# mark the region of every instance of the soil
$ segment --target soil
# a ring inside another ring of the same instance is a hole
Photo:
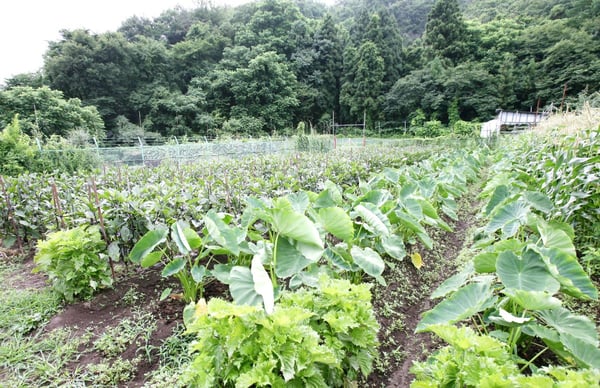
[[[464,200],[461,204],[458,216],[459,221],[454,221],[448,218],[443,219],[452,227],[452,232],[442,232],[438,229],[428,231],[435,242],[433,249],[429,250],[419,244],[411,247],[411,252],[417,252],[422,256],[423,266],[419,270],[408,261],[400,264],[394,269],[388,268],[384,274],[388,287],[377,286],[373,291],[374,308],[381,327],[379,336],[380,342],[380,358],[383,362],[382,368],[375,370],[369,377],[365,385],[371,387],[409,387],[414,377],[410,372],[413,362],[426,360],[427,356],[442,345],[438,339],[428,333],[414,333],[423,313],[434,307],[437,302],[429,299],[429,295],[445,280],[457,271],[457,258],[465,246],[470,244],[469,234],[478,223],[476,215],[480,207],[473,201]],[[397,316],[387,317],[390,309],[396,309]]]
[[[379,285],[372,287],[374,310],[380,325],[380,357],[373,372],[366,381],[361,382],[359,386],[374,387],[408,387],[413,377],[409,372],[414,361],[424,359],[441,344],[428,334],[415,334],[414,330],[422,314],[436,304],[427,297],[437,286],[456,271],[456,259],[467,241],[469,232],[477,221],[475,216],[478,206],[465,202],[459,215],[459,221],[446,220],[454,232],[429,231],[434,242],[434,249],[429,250],[417,244],[410,248],[412,252],[419,252],[423,259],[423,267],[417,270],[409,260],[395,264],[394,268],[388,268],[384,274],[387,284],[386,288]],[[67,366],[68,372],[85,369],[86,365],[107,362],[106,357],[94,348],[94,342],[107,328],[116,326],[122,320],[142,311],[151,313],[158,323],[149,344],[155,351],[182,321],[184,304],[180,299],[171,297],[162,302],[158,302],[161,292],[168,287],[177,288],[177,283],[161,277],[159,269],[130,269],[123,269],[113,288],[102,291],[90,301],[69,304],[42,329],[45,334],[59,328],[70,328],[76,336],[90,335],[89,340],[79,347],[79,356]],[[120,356],[124,360],[140,359],[134,378],[121,386],[126,387],[140,387],[145,383],[147,373],[158,368],[158,355],[151,352],[150,357],[140,357],[142,350],[135,340]],[[34,266],[31,256],[11,279],[9,286],[17,288],[41,288],[47,284],[44,275],[30,273]],[[226,287],[215,281],[205,288],[205,298],[227,295]],[[123,297],[129,290],[135,290],[136,301],[127,303]]]

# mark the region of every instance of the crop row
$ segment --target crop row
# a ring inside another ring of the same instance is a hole
[[[174,220],[183,218],[198,219],[210,209],[235,213],[242,209],[245,198],[251,195],[273,197],[301,189],[318,190],[328,178],[344,187],[356,184],[384,166],[396,167],[415,162],[439,151],[441,147],[420,146],[407,148],[391,148],[385,153],[375,152],[369,148],[334,152],[326,154],[307,154],[258,156],[233,160],[214,160],[177,166],[165,164],[155,168],[138,168],[122,167],[106,168],[94,175],[25,174],[13,178],[0,176],[0,237],[5,245],[37,240],[50,231],[72,228],[85,223],[99,224],[101,213],[111,242],[118,240],[126,252],[137,238],[149,230],[149,226],[158,223],[168,224]]]

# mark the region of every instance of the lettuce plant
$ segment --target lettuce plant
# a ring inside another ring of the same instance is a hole
[[[378,325],[371,306],[371,295],[367,285],[353,285],[345,280],[332,280],[322,275],[319,280],[319,287],[312,289],[300,289],[294,292],[283,292],[271,315],[256,306],[238,305],[215,298],[206,303],[202,300],[187,306],[184,312],[184,319],[188,332],[194,334],[197,339],[191,346],[194,358],[184,378],[188,384],[198,387],[229,386],[244,387],[284,386],[297,387],[340,387],[370,373],[377,350],[377,337]]]
[[[54,289],[68,301],[72,301],[76,298],[89,299],[98,289],[112,286],[112,281],[109,266],[104,254],[106,245],[102,239],[99,230],[96,226],[81,226],[70,230],[50,233],[45,240],[39,241],[37,246],[38,250],[34,259],[37,265],[32,272],[45,272],[51,281]]]

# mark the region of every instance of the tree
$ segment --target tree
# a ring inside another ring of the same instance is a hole
[[[231,116],[236,117],[250,116],[256,118],[261,118],[265,124],[265,130],[269,133],[287,128],[292,127],[293,111],[299,104],[296,92],[297,81],[294,75],[289,69],[282,57],[275,52],[271,51],[259,55],[251,60],[247,68],[239,69],[232,74],[233,81],[231,88],[235,101],[235,105],[232,109]]]
[[[361,45],[358,51],[354,57],[350,59],[351,64],[348,81],[342,87],[341,96],[341,100],[349,109],[351,116],[356,119],[362,118],[365,113],[370,126],[374,125],[374,121],[379,120],[381,116],[380,106],[382,98],[383,89],[383,81],[385,72],[384,67],[384,61],[379,52],[378,47],[372,42],[368,41]]]
[[[100,138],[104,138],[104,124],[95,107],[91,106],[82,106],[80,99],[64,99],[62,92],[51,89],[45,86],[37,89],[19,86],[0,92],[0,127],[5,127],[12,121],[15,115],[19,115],[20,127],[25,134],[38,136],[42,135],[49,137],[53,135],[66,136],[72,129],[83,129],[91,135]]]
[[[450,60],[452,64],[457,64],[467,55],[469,36],[466,25],[463,19],[457,0],[437,0],[428,16],[424,38],[424,43],[432,52],[434,56],[438,56]]]
[[[187,85],[194,77],[201,76],[212,69],[222,58],[225,47],[231,44],[229,39],[223,36],[218,28],[213,27],[207,23],[203,22],[198,22],[193,25],[189,29],[185,39],[172,47],[173,62],[177,80],[181,87],[181,89],[185,91]]]

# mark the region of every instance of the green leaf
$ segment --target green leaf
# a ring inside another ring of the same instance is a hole
[[[561,307],[561,308],[542,311],[537,313],[541,320],[545,322],[549,326],[555,329],[561,336],[564,334],[570,335],[597,347],[598,345],[598,335],[595,324],[588,318],[584,316],[574,314],[567,309]]]
[[[240,266],[236,266],[231,269],[229,281],[231,296],[237,304],[255,306],[261,306],[263,303],[263,299],[256,291],[253,276],[250,269]]]
[[[194,265],[191,270],[191,274],[193,279],[196,283],[202,283],[204,278],[206,274],[206,267],[202,265]]]
[[[395,259],[402,260],[407,254],[403,240],[400,236],[392,234],[381,239],[382,246],[387,254]]]
[[[129,255],[130,260],[134,263],[139,264],[142,259],[151,252],[155,249],[155,247],[164,242],[165,242],[168,234],[168,229],[164,228],[157,228],[159,229],[152,230],[146,233],[134,246],[132,250]]]
[[[570,295],[580,298],[586,298],[598,300],[598,291],[587,274],[578,262],[577,258],[555,248],[549,249],[532,247],[532,249],[536,249],[541,255],[550,273],[560,282],[562,291]]]
[[[531,291],[512,289],[506,289],[502,291],[511,298],[511,300],[527,310],[536,311],[553,309],[561,307],[561,301],[545,291]]]
[[[154,265],[160,261],[162,257],[163,253],[162,251],[157,251],[151,253],[147,255],[142,259],[140,263],[143,268],[148,268]]]
[[[545,194],[535,191],[527,191],[523,193],[523,197],[527,203],[531,205],[535,209],[540,211],[546,214],[548,214],[553,210],[554,206],[553,202]]]
[[[360,216],[366,229],[375,234],[382,237],[390,234],[391,225],[388,218],[374,205],[371,203],[365,202],[354,207],[354,210],[357,216]]]
[[[496,272],[496,262],[498,257],[498,253],[488,252],[484,252],[478,254],[473,258],[474,268],[476,272],[481,273],[491,273]]]
[[[108,255],[113,261],[118,262],[120,258],[120,254],[121,254],[119,245],[117,241],[114,241],[109,244],[107,251]]]
[[[176,258],[170,262],[163,268],[162,275],[164,277],[168,277],[173,275],[177,273],[182,270],[185,266],[187,261],[183,258]]]
[[[299,191],[301,192],[292,193],[287,195],[287,199],[288,199],[293,209],[294,210],[299,213],[304,214],[309,204],[309,198],[307,192]]]
[[[559,284],[548,271],[542,259],[537,253],[530,251],[526,251],[520,258],[510,251],[505,251],[500,254],[496,262],[496,270],[499,278],[506,288],[530,291],[547,291],[553,294],[559,290]]]
[[[512,237],[516,234],[520,227],[526,223],[528,213],[530,212],[529,205],[522,201],[513,201],[499,206],[495,209],[489,222],[485,229],[489,233],[493,233],[500,229],[501,229],[504,238]]]
[[[269,276],[263,266],[259,257],[254,255],[251,265],[251,272],[255,291],[262,297],[264,308],[267,314],[272,314],[274,307],[274,296],[273,285]]]
[[[172,290],[173,289],[169,287],[169,288],[164,289],[160,296],[159,301],[163,301],[164,300],[171,294]]]
[[[235,256],[239,256],[240,250],[239,243],[244,239],[243,233],[241,230],[230,227],[211,209],[203,218],[210,236],[222,247]]]
[[[431,294],[430,299],[434,299],[446,296],[448,293],[457,291],[461,287],[465,284],[470,277],[474,274],[474,270],[473,266],[470,262],[462,270],[451,277],[447,279]]]
[[[171,227],[171,238],[176,244],[180,253],[184,255],[188,255],[192,250],[189,244],[185,235],[184,234],[184,230],[185,226],[182,221],[176,221]]]
[[[351,254],[356,264],[366,273],[371,276],[376,277],[380,276],[383,272],[385,268],[385,264],[378,253],[370,248],[361,248],[357,246],[353,246],[351,250]]]
[[[211,271],[211,275],[216,278],[219,282],[226,284],[230,284],[230,274],[233,267],[233,265],[231,264],[215,264]]]
[[[332,207],[337,205],[335,204],[337,204],[332,194],[329,190],[322,190],[318,195],[314,202],[313,206],[315,209]]]
[[[560,339],[565,348],[573,355],[580,365],[590,368],[594,368],[600,370],[600,350],[597,346],[585,341],[578,337],[568,334],[561,334]]]
[[[277,243],[274,249],[276,257],[275,270],[277,277],[282,278],[287,278],[300,272],[309,265],[313,263],[314,261],[309,260],[284,237],[280,236],[277,240]]]
[[[486,216],[489,216],[492,211],[501,203],[510,196],[509,188],[505,185],[500,185],[495,188],[493,193],[489,200],[484,212]]]
[[[545,222],[538,223],[538,229],[544,245],[544,247],[557,249],[571,256],[576,257],[576,250],[571,239],[567,234],[567,233],[555,226]]]
[[[202,240],[200,236],[191,228],[187,227],[183,229],[183,234],[188,243],[191,249],[197,249],[201,247],[202,245]]]
[[[352,221],[346,211],[339,207],[329,207],[327,208],[323,208],[319,210],[319,219],[325,230],[341,240],[347,242],[353,239],[354,235],[354,229]]]
[[[423,317],[417,326],[416,332],[422,332],[427,330],[428,326],[439,324],[453,324],[469,317],[487,308],[492,306],[497,298],[493,296],[493,292],[491,288],[491,279],[490,281],[478,283],[472,283],[460,289],[450,296],[442,301],[432,309],[423,314]]]
[[[321,249],[323,249],[323,243],[319,235],[319,233],[314,223],[304,215],[292,210],[286,209],[273,209],[273,227],[275,231],[298,242]]]

